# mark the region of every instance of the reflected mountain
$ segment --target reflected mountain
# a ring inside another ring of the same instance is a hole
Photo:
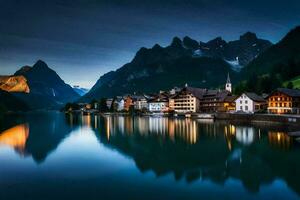
[[[28,124],[21,124],[16,126],[15,126],[0,133],[0,146],[4,145],[7,146],[11,147],[21,154],[25,154],[25,148],[26,142],[28,138],[29,134],[29,128]]]
[[[143,173],[150,171],[156,174],[157,178],[172,174],[175,180],[191,183],[195,181],[208,180],[223,186],[228,180],[239,180],[249,192],[257,193],[263,185],[268,185],[277,180],[282,180],[292,189],[300,195],[299,179],[300,175],[300,150],[298,142],[287,135],[287,131],[295,131],[296,127],[287,127],[259,125],[237,124],[224,121],[217,122],[188,119],[168,118],[111,116],[103,117],[92,115],[68,115],[53,113],[32,113],[19,116],[9,116],[4,119],[9,122],[2,122],[8,126],[0,131],[0,145],[10,146],[23,156],[30,156],[38,163],[42,162],[70,135],[72,131],[80,127],[85,127],[93,130],[98,141],[105,146],[133,159],[138,169]]]
[[[49,154],[55,150],[65,137],[66,137],[70,134],[75,127],[70,127],[66,121],[65,115],[54,113],[49,112],[45,113],[41,112],[39,113],[35,113],[25,114],[21,116],[15,115],[8,115],[5,119],[12,128],[9,128],[0,133],[0,145],[8,145],[12,147],[21,155],[27,156],[31,156],[36,163],[42,163],[46,159]],[[11,125],[21,123],[25,123],[26,124],[16,125]]]
[[[251,192],[259,192],[261,185],[270,184],[278,179],[284,180],[290,188],[300,194],[300,187],[298,177],[300,177],[300,163],[299,156],[300,151],[298,143],[282,131],[287,127],[269,126],[260,126],[233,124],[226,122],[206,122],[189,119],[156,118],[148,117],[113,117],[109,116],[104,118],[95,116],[81,116],[79,120],[77,116],[71,123],[75,124],[79,122],[94,129],[96,136],[101,143],[108,147],[116,150],[123,154],[132,158],[141,172],[152,171],[159,177],[172,173],[177,181],[183,179],[188,182],[192,182],[196,180],[210,180],[218,184],[223,185],[230,178],[236,179],[241,181],[247,190]]]

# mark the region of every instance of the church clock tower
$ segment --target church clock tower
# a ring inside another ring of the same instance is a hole
[[[230,79],[229,72],[228,74],[226,84],[225,86],[225,90],[229,91],[231,94],[232,90],[232,85]]]

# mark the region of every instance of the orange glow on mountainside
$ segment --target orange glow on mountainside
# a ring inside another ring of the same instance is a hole
[[[30,91],[30,89],[27,83],[27,79],[23,76],[0,76],[0,89],[9,92],[18,92],[29,93]]]

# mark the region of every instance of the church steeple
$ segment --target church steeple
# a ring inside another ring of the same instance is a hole
[[[225,87],[225,90],[229,91],[231,94],[232,90],[232,86],[230,78],[229,73],[228,74],[227,79]]]
[[[231,84],[229,73],[228,72],[227,81],[226,83],[228,84]]]

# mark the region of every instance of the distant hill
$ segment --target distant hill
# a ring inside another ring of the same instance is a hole
[[[245,67],[241,72],[241,77],[246,81],[241,82],[237,89],[239,91],[245,90],[254,91],[259,92],[257,93],[269,92],[278,87],[283,85],[287,81],[296,77],[300,75],[300,26],[299,26],[289,32],[283,39],[276,44],[269,48],[258,56]]]
[[[136,54],[132,61],[126,64],[117,70],[103,75],[92,88],[80,101],[87,101],[104,97],[110,97],[123,94],[137,92],[156,92],[162,89],[163,90],[176,86],[182,86],[186,83],[198,87],[205,87],[212,88],[223,86],[226,80],[227,73],[230,73],[232,80],[235,81],[239,79],[238,70],[253,59],[262,52],[272,45],[269,41],[258,39],[254,33],[247,33],[241,36],[239,40],[228,42],[228,43],[220,38],[215,39],[206,43],[202,42],[198,42],[188,37],[184,37],[182,41],[179,37],[175,37],[170,45],[166,47],[162,47],[157,44],[149,49],[142,47]]]
[[[73,86],[73,90],[79,95],[82,96],[86,94],[89,90],[89,89],[82,88],[78,86]]]
[[[67,84],[58,76],[56,72],[49,68],[47,64],[39,59],[32,67],[28,66],[23,67],[14,74],[16,76],[24,76],[27,80],[30,89],[30,93],[26,94],[27,93],[14,93],[14,97],[15,96],[21,99],[27,103],[31,109],[58,109],[66,103],[66,102],[73,101],[80,97],[72,88],[72,87]]]

